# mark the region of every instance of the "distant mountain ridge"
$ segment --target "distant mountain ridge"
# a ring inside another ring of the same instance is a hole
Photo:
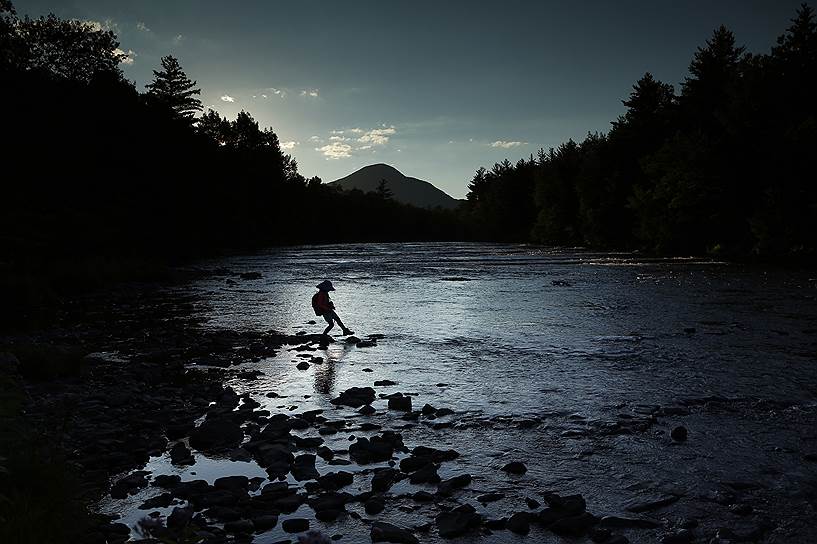
[[[426,181],[406,176],[392,166],[380,163],[364,167],[344,177],[329,183],[328,185],[346,190],[358,189],[364,192],[371,192],[377,190],[381,180],[386,180],[386,188],[391,192],[393,200],[423,208],[431,208],[440,207],[446,209],[453,209],[459,205],[459,201]]]

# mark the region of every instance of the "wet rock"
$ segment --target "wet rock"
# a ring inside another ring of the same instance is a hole
[[[388,523],[376,521],[372,525],[370,535],[372,542],[387,542],[399,544],[419,544],[418,539],[408,530]]]
[[[402,395],[398,393],[399,396],[394,396],[388,399],[388,409],[400,411],[411,412],[411,407],[412,401],[411,397]]]
[[[163,493],[159,495],[146,500],[137,509],[143,510],[147,510],[157,508],[163,508],[168,507],[172,504],[173,500],[172,494],[168,493]]]
[[[383,499],[379,497],[373,497],[364,502],[364,508],[367,514],[372,515],[377,515],[385,509],[385,503]]]
[[[523,474],[527,472],[527,467],[521,462],[515,461],[507,464],[502,467],[501,470],[508,473],[512,474],[519,475]]]
[[[677,501],[679,497],[675,495],[666,495],[647,499],[638,499],[631,501],[625,506],[625,510],[635,513],[639,513],[662,508]]]
[[[195,464],[195,459],[191,451],[182,442],[178,442],[171,448],[170,452],[171,464],[178,466],[191,465]]]
[[[345,471],[339,471],[337,472],[330,472],[318,478],[318,482],[322,488],[328,491],[333,491],[353,483],[353,474]]]
[[[397,385],[397,382],[390,380],[379,380],[374,382],[374,386],[377,387],[382,387],[393,386]]]
[[[496,492],[492,492],[478,496],[477,499],[479,502],[485,504],[503,499],[505,496],[504,494]]]
[[[683,426],[676,426],[671,432],[671,437],[674,441],[678,442],[682,442],[686,440],[688,436],[688,430]]]
[[[330,402],[335,405],[344,405],[356,408],[369,404],[375,400],[375,390],[370,387],[353,387],[341,393],[338,398],[334,399]]]
[[[174,487],[181,482],[180,476],[176,475],[159,475],[154,477],[152,485],[165,488],[170,488]]]
[[[412,473],[409,480],[411,484],[432,483],[436,483],[440,482],[440,477],[437,473],[439,466],[432,463],[430,463]]]
[[[301,449],[312,449],[322,445],[325,439],[318,437],[307,437],[303,438],[294,434],[293,438],[295,443],[296,448]]]
[[[453,409],[447,408],[439,408],[438,410],[437,408],[435,415],[438,417],[443,417],[449,415],[451,415],[455,413]]]
[[[190,444],[195,448],[204,451],[210,451],[236,447],[240,445],[244,437],[244,434],[239,424],[232,420],[225,417],[223,418],[207,418],[191,433],[190,440]]]
[[[147,477],[150,473],[146,471],[136,471],[122,478],[113,485],[110,491],[111,497],[119,499],[125,498],[128,495],[136,493],[140,489],[148,485]]]
[[[374,414],[377,410],[370,405],[364,405],[358,410],[358,414],[359,413],[366,416]]]
[[[375,436],[370,439],[363,437],[358,438],[356,442],[350,445],[349,450],[350,457],[359,464],[366,464],[374,462],[389,461],[397,448],[402,451],[406,449],[402,442],[401,436],[397,433],[386,431],[380,436]]]
[[[348,493],[342,492],[328,491],[320,494],[307,500],[307,504],[314,510],[317,512],[330,510],[341,511],[345,509],[345,504],[352,500],[353,496]]]
[[[434,414],[437,410],[431,405],[427,403],[421,408],[421,413],[426,416]]]
[[[239,520],[231,521],[224,524],[224,531],[228,533],[245,533],[249,534],[254,532],[255,528],[251,520],[245,519],[241,519]]]
[[[316,452],[318,456],[327,461],[333,460],[335,454],[332,449],[326,446],[321,446],[323,447],[318,448],[317,452]]]
[[[362,340],[356,343],[356,347],[361,348],[366,348],[378,346],[376,340],[372,339],[373,340]]]
[[[218,478],[214,481],[213,486],[216,489],[220,489],[239,492],[243,491],[247,491],[249,484],[249,479],[245,476],[228,476]]]
[[[167,527],[173,529],[181,529],[187,526],[190,522],[194,514],[194,510],[191,508],[183,508],[175,507],[167,519]]]
[[[526,504],[527,504],[528,508],[533,509],[540,507],[541,505],[538,501],[532,498],[526,496],[525,500]]]
[[[506,528],[512,532],[517,534],[526,535],[530,532],[530,524],[534,517],[533,515],[527,512],[517,512],[508,519],[506,523]]]
[[[599,524],[601,527],[616,528],[632,528],[651,529],[661,527],[662,524],[659,521],[647,518],[643,518],[620,516],[605,516],[600,519]]]
[[[371,483],[372,489],[373,491],[384,492],[391,488],[394,483],[399,477],[400,474],[398,470],[391,468],[381,468],[375,470]]]
[[[278,520],[278,516],[274,514],[263,514],[251,518],[251,519],[255,532],[263,532],[269,530],[273,528],[277,525]]]
[[[319,474],[315,467],[316,456],[311,454],[302,454],[294,458],[291,471],[294,478],[299,481],[318,479],[320,475]]]
[[[591,514],[585,512],[575,516],[564,517],[549,525],[548,529],[557,534],[563,536],[582,536],[593,526],[598,523],[598,519]]]
[[[688,544],[694,541],[695,538],[693,533],[687,529],[681,529],[675,532],[666,534],[662,536],[661,541],[660,539],[661,544]]]
[[[188,436],[192,430],[196,427],[192,421],[187,423],[173,424],[168,425],[165,429],[165,434],[169,440],[177,440]]]
[[[299,370],[307,370],[310,366],[310,364],[305,361],[302,361],[295,367]]]
[[[549,506],[540,511],[538,515],[539,522],[543,525],[547,527],[559,520],[568,517],[577,516],[585,512],[586,504],[584,498],[580,495],[574,495],[562,496],[552,493],[546,493],[544,497]]]
[[[752,513],[753,509],[751,505],[744,503],[731,504],[729,508],[730,512],[740,516],[746,516]]]
[[[471,505],[466,504],[456,508],[449,512],[444,512],[438,515],[435,520],[439,535],[443,538],[452,538],[463,535],[480,525],[482,520]]]
[[[450,495],[454,490],[466,487],[471,483],[472,479],[470,474],[462,474],[443,481],[438,484],[438,493],[443,496]]]
[[[284,520],[281,524],[281,526],[284,531],[288,533],[298,533],[307,531],[309,528],[309,520],[302,518],[292,518]]]
[[[604,543],[608,541],[611,537],[612,533],[609,529],[601,527],[593,527],[589,532],[590,539],[595,543]]]
[[[420,491],[417,492],[412,495],[413,500],[417,502],[431,502],[435,500],[434,495],[426,491]]]

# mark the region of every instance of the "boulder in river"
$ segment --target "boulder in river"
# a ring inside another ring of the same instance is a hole
[[[353,387],[341,393],[337,398],[330,401],[333,405],[344,405],[356,408],[370,404],[375,400],[375,390],[370,387]]]
[[[409,530],[388,523],[376,521],[372,525],[370,537],[373,542],[386,542],[398,544],[419,544],[418,540]]]
[[[477,527],[481,524],[482,518],[476,512],[473,506],[466,504],[456,508],[449,512],[444,512],[438,515],[435,519],[439,534],[443,538],[452,538],[466,534],[468,531]]]
[[[679,442],[685,441],[688,437],[688,433],[687,429],[683,426],[676,426],[671,432],[671,437],[674,441]]]
[[[394,396],[391,396],[388,400],[388,408],[394,410],[407,412],[411,412],[412,398],[398,393]]]
[[[243,440],[244,434],[238,423],[226,417],[218,417],[214,418],[207,418],[191,433],[190,440],[190,444],[197,449],[204,451],[208,451],[231,448],[239,446]]]
[[[521,475],[527,472],[527,467],[521,462],[515,461],[506,464],[500,469],[503,471],[508,473],[517,475]]]

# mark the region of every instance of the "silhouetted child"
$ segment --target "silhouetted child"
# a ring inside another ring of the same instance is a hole
[[[327,335],[334,326],[335,321],[342,327],[343,335],[350,335],[355,333],[351,330],[346,328],[335,311],[335,307],[329,297],[329,291],[335,290],[330,281],[326,280],[316,286],[319,290],[312,298],[312,305],[316,315],[323,316],[328,325],[322,334]]]

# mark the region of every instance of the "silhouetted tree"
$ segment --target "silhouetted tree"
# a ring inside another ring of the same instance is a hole
[[[170,54],[161,58],[162,70],[153,70],[154,80],[146,86],[149,95],[170,108],[178,118],[192,122],[195,113],[202,110],[201,101],[195,96],[200,95],[200,90],[196,88],[196,81],[190,80],[182,69],[177,59]]]

